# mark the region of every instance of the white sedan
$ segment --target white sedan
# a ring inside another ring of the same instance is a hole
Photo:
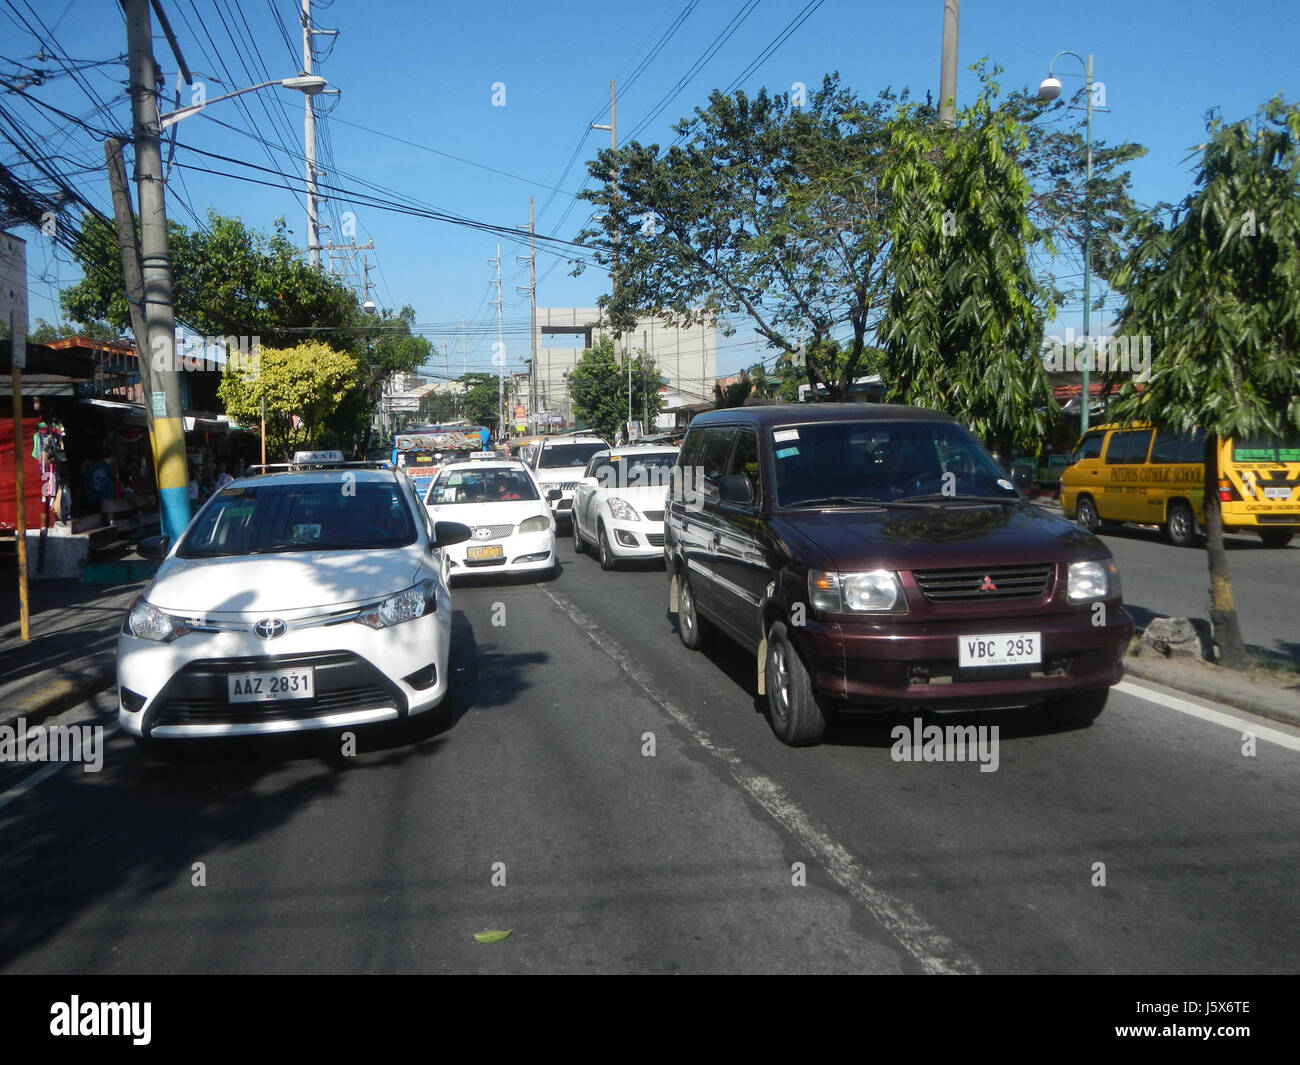
[[[161,536],[141,544],[142,554],[166,557],[152,582],[130,608],[116,646],[120,726],[142,744],[194,737],[218,737],[346,727],[404,719],[437,707],[448,691],[448,661],[452,615],[444,549],[470,534],[464,526],[432,524],[406,476],[390,469],[320,467],[318,453],[313,465],[238,479],[211,497],[174,546]]]
[[[663,556],[665,503],[678,453],[678,448],[646,445],[603,450],[592,456],[575,490],[573,505],[573,536],[575,553],[582,553],[588,544],[593,546],[603,569],[612,570],[619,560],[659,558]]]
[[[425,506],[433,520],[462,522],[473,530],[470,539],[448,551],[451,577],[480,572],[509,573],[554,572],[558,566],[555,550],[555,522],[549,505],[531,471],[519,461],[495,459],[476,459],[443,466],[426,493]]]

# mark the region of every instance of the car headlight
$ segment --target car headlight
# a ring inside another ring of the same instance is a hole
[[[190,627],[183,621],[165,613],[141,598],[134,603],[129,612],[123,630],[139,638],[167,644],[190,631]]]
[[[621,521],[640,521],[639,516],[636,510],[629,504],[619,497],[609,497],[608,504],[612,517]]]
[[[363,609],[354,620],[377,630],[419,618],[436,610],[436,583],[429,578],[414,586],[401,591],[370,607]]]
[[[907,613],[907,604],[898,575],[895,571],[881,569],[863,572],[839,573],[811,570],[808,576],[809,599],[814,608],[828,612],[858,612]]]
[[[548,530],[550,526],[550,521],[549,517],[542,515],[536,515],[526,519],[519,524],[518,531],[520,534],[541,532]]]
[[[1067,601],[1074,602],[1111,598],[1120,594],[1120,586],[1118,568],[1112,559],[1108,561],[1091,561],[1070,563],[1068,567],[1067,592]]]

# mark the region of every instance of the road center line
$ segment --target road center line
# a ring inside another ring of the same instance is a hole
[[[55,761],[45,765],[0,794],[0,810],[11,802],[22,797],[61,770],[72,765],[80,765],[80,762],[69,762]],[[105,741],[119,730],[115,720],[111,725],[103,725]]]
[[[1219,711],[1127,681],[1122,681],[1114,686],[1114,690],[1153,702],[1182,713],[1240,732],[1249,732],[1260,739],[1294,751],[1300,751],[1300,738],[1278,730]]]
[[[712,739],[687,710],[661,694],[649,674],[640,668],[635,658],[565,596],[540,585],[542,591],[643,690],[647,697],[683,728],[701,747],[724,764],[729,773],[768,813],[814,855],[826,872],[873,916],[929,974],[979,973],[979,966],[905,902],[894,899],[872,886],[872,873],[839,844],[814,825],[810,817],[775,780],[749,768],[733,749]]]

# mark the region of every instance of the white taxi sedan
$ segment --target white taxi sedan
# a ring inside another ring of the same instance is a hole
[[[142,554],[166,557],[150,585],[131,606],[118,637],[119,725],[143,744],[193,737],[218,737],[346,727],[405,719],[438,706],[448,691],[448,662],[452,617],[445,551],[470,531],[450,523],[433,525],[405,475],[356,463],[353,468],[324,468],[317,463],[239,479],[212,495],[171,549],[162,536],[141,544]]]
[[[557,567],[555,548],[555,522],[549,505],[531,471],[521,462],[491,458],[477,458],[442,466],[425,497],[425,505],[433,521],[456,521],[472,528],[471,537],[448,551],[451,577],[464,576],[474,573],[552,573]]]
[[[665,500],[669,490],[678,452],[676,447],[641,445],[599,451],[592,456],[575,490],[573,505],[573,537],[575,553],[582,553],[588,545],[592,545],[604,571],[613,569],[619,560],[663,558]]]

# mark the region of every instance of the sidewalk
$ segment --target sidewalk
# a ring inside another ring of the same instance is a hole
[[[40,580],[29,582],[30,640],[20,639],[16,569],[8,565],[0,569],[0,663],[0,725],[10,724],[20,716],[31,726],[113,686],[115,679],[115,654],[117,633],[131,600],[146,586],[145,580],[115,585],[91,585],[72,580]]]

